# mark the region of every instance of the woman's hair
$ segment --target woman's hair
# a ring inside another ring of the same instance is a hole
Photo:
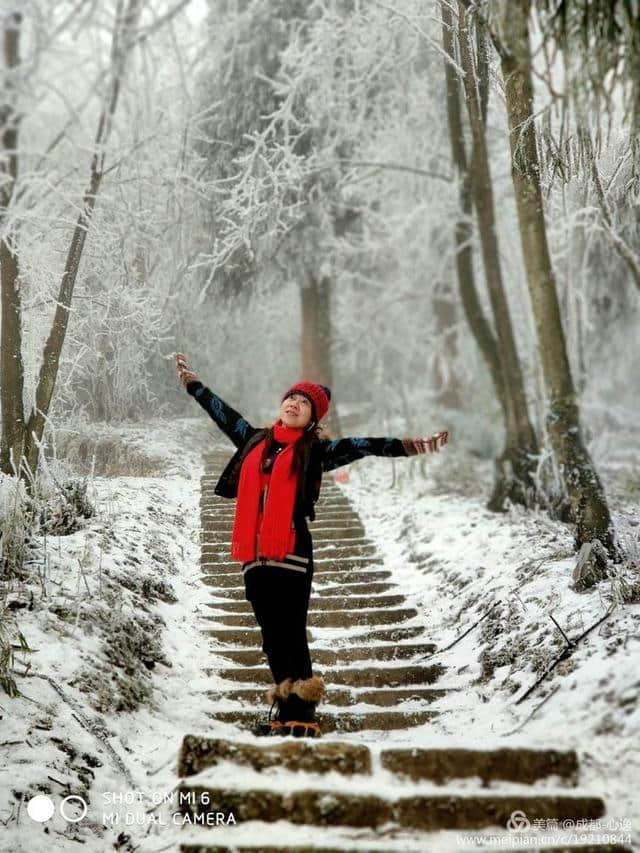
[[[295,442],[293,455],[291,465],[291,472],[297,476],[298,484],[302,486],[302,478],[308,466],[309,459],[312,443],[321,439],[320,432],[323,428],[315,422],[311,429],[306,429],[300,438]],[[265,437],[265,443],[260,462],[260,470],[263,471],[266,460],[276,443],[273,426],[271,425]]]

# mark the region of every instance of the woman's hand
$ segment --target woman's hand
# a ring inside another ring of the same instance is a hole
[[[448,431],[443,430],[428,437],[413,439],[413,443],[416,453],[429,453],[438,452],[440,448],[447,444],[449,435]]]
[[[181,353],[176,353],[176,365],[179,378],[185,388],[188,383],[194,381],[198,381],[197,375],[188,367],[185,356]]]

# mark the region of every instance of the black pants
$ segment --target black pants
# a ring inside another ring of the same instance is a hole
[[[306,624],[313,568],[306,574],[279,567],[266,565],[252,568],[247,573],[245,580],[247,599],[251,601],[255,616],[262,633],[262,648],[268,658],[269,666],[276,684],[287,678],[306,679],[312,677],[312,668],[306,633]]]

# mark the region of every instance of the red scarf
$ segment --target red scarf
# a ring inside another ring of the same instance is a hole
[[[240,473],[236,508],[232,538],[231,557],[235,560],[246,562],[262,557],[280,560],[295,547],[295,531],[291,528],[298,478],[290,472],[295,443],[304,433],[304,429],[287,427],[279,419],[274,425],[274,438],[287,446],[277,454],[270,474],[260,471],[260,461],[266,438],[259,442],[244,459]],[[265,484],[268,488],[264,513],[260,513],[260,496]]]

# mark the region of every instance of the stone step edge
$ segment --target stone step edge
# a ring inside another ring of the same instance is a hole
[[[349,785],[344,791],[332,785],[327,787],[310,786],[301,788],[296,777],[286,786],[283,779],[271,778],[272,786],[238,785],[231,781],[224,787],[220,787],[220,777],[212,779],[213,785],[206,785],[206,771],[202,771],[199,778],[178,785],[181,793],[191,792],[193,801],[183,800],[183,810],[197,813],[203,806],[205,812],[219,800],[253,797],[268,802],[271,798],[289,801],[284,811],[290,813],[290,807],[307,802],[305,823],[320,826],[325,825],[326,813],[317,821],[309,812],[321,808],[320,804],[328,797],[340,797],[351,806],[359,805],[358,801],[367,799],[369,808],[391,812],[388,819],[399,823],[401,827],[431,830],[445,828],[474,831],[476,827],[487,829],[493,827],[504,829],[505,823],[493,822],[497,805],[507,819],[516,808],[535,818],[539,812],[545,811],[560,820],[562,811],[576,806],[580,816],[598,818],[607,813],[602,798],[586,791],[567,793],[566,789],[545,788],[543,792],[525,785],[525,791],[513,790],[506,792],[479,793],[472,789],[457,789],[452,786],[445,792],[425,788],[422,794],[401,792],[398,796],[387,797],[379,793],[379,783],[375,779],[358,793],[353,793],[353,786]],[[464,818],[459,807],[474,804],[486,821],[479,824],[467,820],[460,826],[425,825],[416,821],[417,817],[433,820],[434,816],[428,806],[441,808],[436,820],[452,820]],[[359,814],[357,823],[345,821],[340,826],[361,826]],[[403,817],[410,818],[407,822],[400,823]],[[424,801],[419,809],[416,801]],[[285,814],[282,819],[289,820],[289,814]],[[207,795],[206,801],[202,802],[205,791]]]
[[[515,782],[492,778],[490,787],[482,787],[476,777],[456,778],[442,784],[426,779],[415,782],[393,775],[388,779],[381,780],[374,768],[370,773],[337,774],[328,781],[323,771],[284,769],[277,765],[267,766],[258,770],[249,765],[237,765],[231,759],[223,758],[217,763],[182,778],[184,788],[221,789],[220,780],[223,776],[228,780],[223,789],[239,793],[270,791],[284,794],[308,792],[323,794],[331,792],[345,796],[362,797],[374,796],[385,803],[416,797],[432,797],[443,800],[449,797],[468,798],[472,796],[490,801],[496,798],[516,797],[545,798],[564,798],[572,800],[603,799],[587,787],[567,787],[561,783],[549,784],[548,777],[541,778],[538,783]],[[242,767],[242,783],[235,782],[230,772],[225,775],[222,771],[228,771],[233,767]],[[395,796],[380,794],[380,785],[393,785]],[[299,739],[283,738],[278,742],[292,745],[298,743]],[[336,738],[332,743],[338,743],[337,737],[331,732],[314,742],[324,741],[332,737]],[[255,737],[256,741],[274,739]]]
[[[314,644],[313,649],[314,653],[322,653],[327,652],[344,653],[349,652],[353,649],[365,649],[373,653],[378,650],[384,649],[397,648],[402,649],[403,647],[422,646],[426,648],[432,648],[434,651],[424,652],[426,654],[434,654],[436,649],[435,644],[426,643],[420,644],[414,644],[406,641],[396,642],[391,641],[383,643],[378,642],[370,644],[357,645],[355,641],[359,638],[354,638],[354,641],[348,645],[327,647],[320,645]],[[218,653],[223,654],[226,652],[245,652],[249,653],[260,652],[260,648],[243,647],[233,646],[219,646],[209,645],[209,651],[214,654]],[[414,652],[414,655],[424,654],[422,650]],[[256,640],[260,635],[256,633]]]
[[[275,768],[299,775],[312,774],[322,777],[331,770],[336,770],[341,777],[363,777],[368,781],[381,770],[411,785],[426,781],[437,786],[437,790],[457,779],[463,781],[465,790],[472,780],[510,782],[530,786],[541,780],[560,779],[563,790],[568,786],[576,788],[578,783],[579,759],[575,749],[544,747],[536,748],[526,744],[480,748],[473,746],[407,747],[391,747],[379,742],[371,745],[349,742],[328,736],[312,741],[295,741],[286,746],[281,742],[258,744],[251,740],[228,739],[190,734],[184,737],[179,752],[179,763],[182,775],[191,776],[218,765],[222,760],[241,764],[258,773]],[[414,765],[418,765],[423,775],[418,776],[405,771],[408,753]],[[191,770],[194,761],[196,766],[207,760],[206,766]],[[517,779],[523,771],[529,778]]]

